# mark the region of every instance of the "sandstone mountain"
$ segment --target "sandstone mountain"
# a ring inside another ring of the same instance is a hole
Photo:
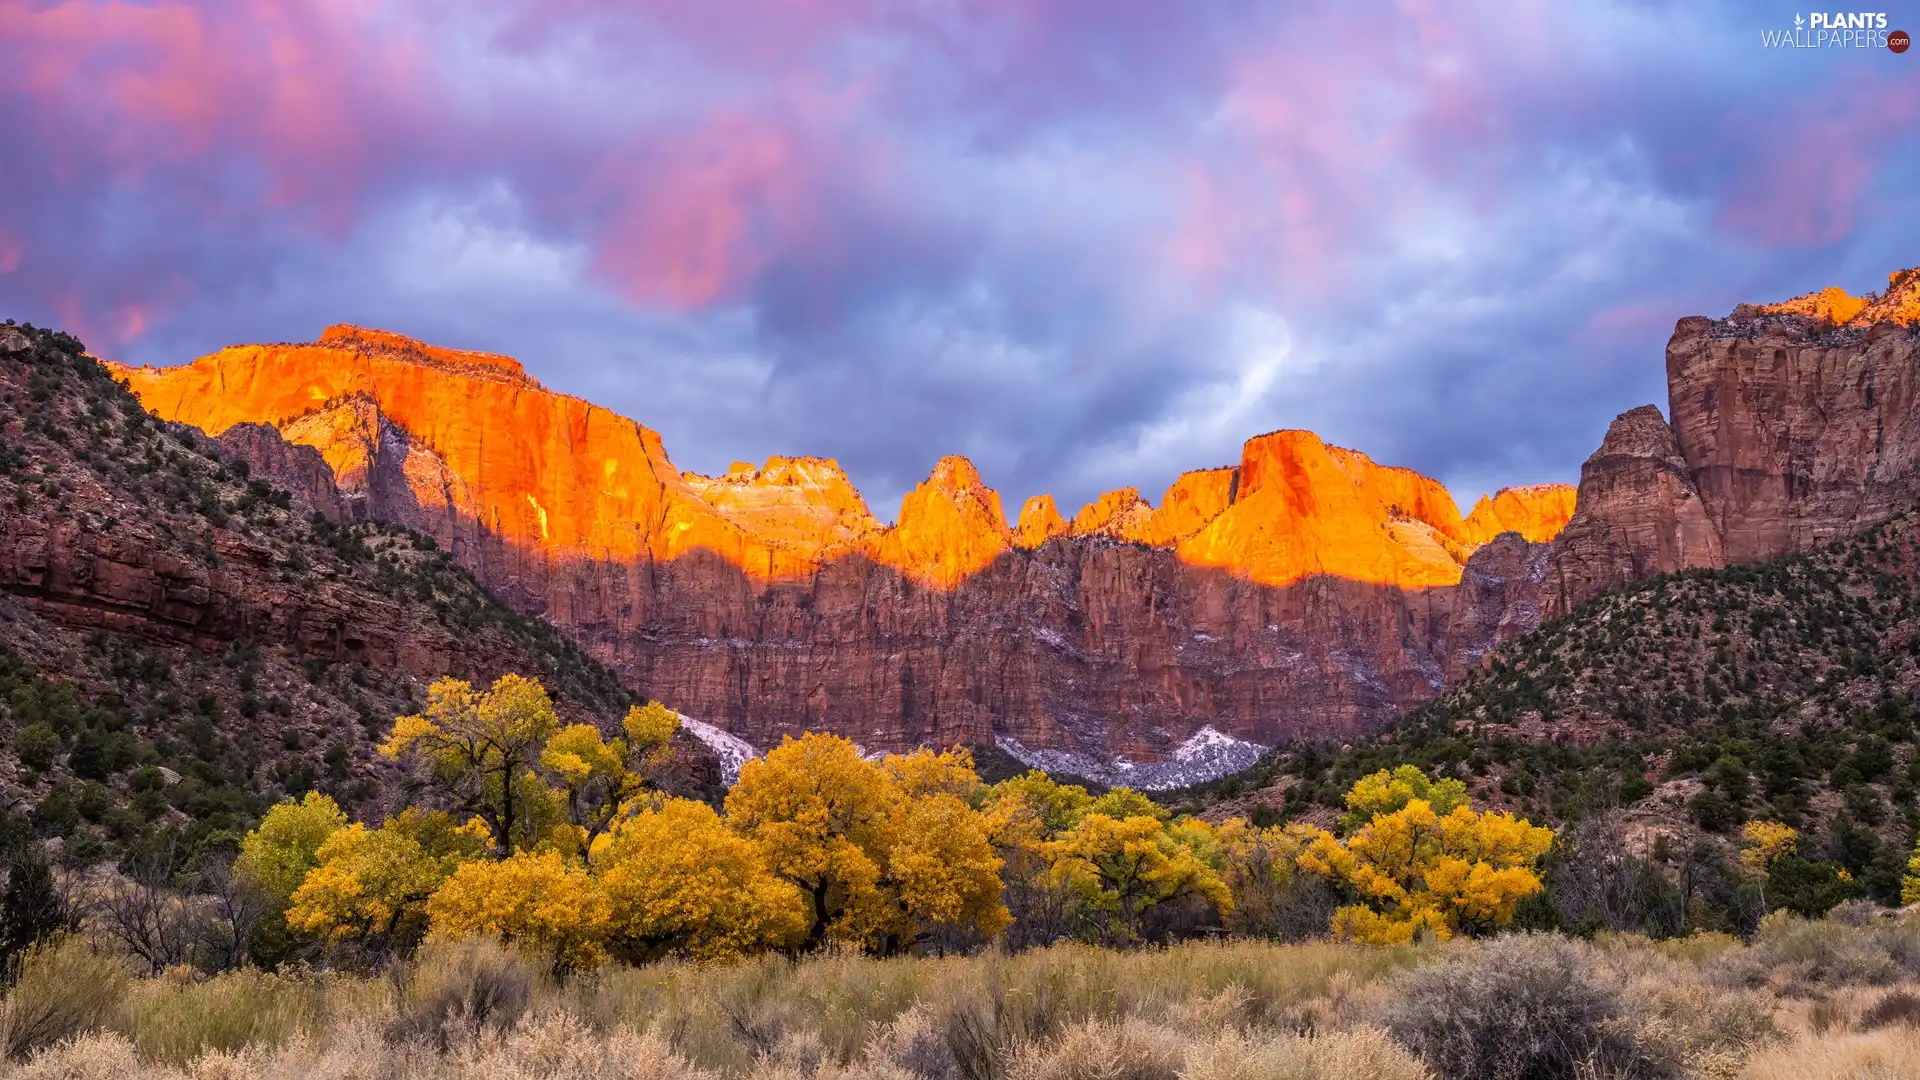
[[[1885,295],[1858,299],[1834,288],[1771,306],[1740,305],[1726,320],[1680,319],[1666,351],[1670,421],[1649,405],[1620,415],[1582,471],[1577,511],[1551,552],[1542,603],[1548,613],[1563,612],[1604,588],[1662,572],[1756,561],[1806,549],[1886,519],[1920,495],[1920,270],[1893,274]]]
[[[675,469],[655,432],[605,410],[543,388],[506,357],[441,349],[382,331],[334,326],[315,344],[234,347],[182,367],[120,371],[148,408],[216,435],[341,520],[396,521],[433,536],[515,609],[551,620],[616,668],[629,685],[761,746],[806,729],[840,730],[876,750],[948,741],[998,745],[1027,762],[1151,787],[1233,769],[1280,741],[1362,735],[1486,662],[1495,648],[1602,590],[1663,572],[1772,558],[1885,519],[1917,493],[1920,414],[1914,409],[1920,273],[1896,273],[1885,296],[1853,299],[1837,289],[1716,319],[1681,319],[1668,349],[1669,421],[1650,405],[1621,415],[1583,469],[1580,486],[1512,488],[1481,499],[1465,517],[1439,483],[1294,430],[1249,439],[1237,464],[1182,474],[1155,504],[1123,487],[1068,515],[1048,496],[1030,498],[1013,521],[970,461],[946,457],[884,523],[830,459],[775,458],[709,478]]]
[[[69,336],[0,325],[0,721],[0,810],[24,810],[71,845],[130,844],[159,828],[184,829],[189,845],[245,824],[275,798],[320,786],[375,813],[406,795],[372,750],[396,716],[417,707],[430,680],[447,674],[485,682],[507,671],[540,677],[570,720],[615,724],[634,697],[611,672],[554,628],[506,608],[426,537],[376,522],[333,524],[323,515],[343,516],[331,468],[314,448],[286,443],[271,426],[234,426],[217,443],[192,428],[155,419]],[[718,763],[689,741],[685,782],[717,781]],[[281,475],[307,493],[296,497],[271,480]]]
[[[1517,589],[1531,598],[1545,567],[1537,560],[1496,559],[1471,572],[1468,559],[1502,532],[1548,541],[1572,513],[1572,489],[1557,485],[1510,489],[1481,500],[1465,518],[1438,482],[1292,430],[1250,439],[1237,465],[1182,474],[1154,507],[1133,488],[1107,493],[1067,519],[1048,497],[1033,498],[1010,524],[997,494],[965,458],[943,458],[888,524],[878,519],[833,460],[778,457],[712,478],[675,469],[655,432],[598,407],[545,389],[508,358],[442,349],[383,332],[338,325],[312,344],[234,347],[178,368],[118,370],[149,409],[217,436],[329,515],[400,523],[432,536],[514,608],[552,620],[617,668],[632,687],[761,746],[809,728],[841,731],[878,750],[932,742],[996,743],[1024,760],[1101,777],[1165,784],[1246,764],[1266,746],[1293,736],[1346,737],[1374,728],[1518,628],[1500,613],[1460,612],[1457,596],[1507,597],[1506,573],[1530,575]],[[291,448],[260,436],[270,426]]]

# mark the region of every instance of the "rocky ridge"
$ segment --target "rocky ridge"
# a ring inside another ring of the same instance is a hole
[[[674,471],[655,433],[598,408],[542,390],[505,358],[441,351],[381,332],[336,326],[314,345],[232,348],[183,368],[124,373],[150,406],[214,432],[267,423],[317,450],[336,474],[344,514],[405,522],[437,536],[516,608],[548,617],[615,664],[629,682],[760,746],[801,729],[837,729],[881,749],[944,741],[996,743],[1036,762],[1058,757],[1085,772],[1168,760],[1205,730],[1255,747],[1297,737],[1343,738],[1368,731],[1481,664],[1501,645],[1592,595],[1654,574],[1771,558],[1884,519],[1913,497],[1920,430],[1913,405],[1920,274],[1899,273],[1884,295],[1857,299],[1836,290],[1679,323],[1668,349],[1670,421],[1650,405],[1621,415],[1582,470],[1581,485],[1510,489],[1481,499],[1465,517],[1437,482],[1293,430],[1249,439],[1237,464],[1182,474],[1154,506],[1131,487],[1107,493],[1068,517],[1046,495],[1030,499],[1010,526],[996,494],[966,459],[944,458],[889,524],[878,520],[833,461],[781,457],[711,478]],[[461,399],[487,400],[493,386],[516,388],[482,413],[444,411]],[[292,461],[270,466],[297,482],[314,470]]]
[[[1920,496],[1920,270],[1893,273],[1886,293],[1860,299],[1833,288],[1774,305],[1741,305],[1726,319],[1680,319],[1666,351],[1669,392],[1668,420],[1650,405],[1621,414],[1582,471],[1577,510],[1552,550],[1542,603],[1548,613],[1564,612],[1605,588],[1656,573],[1758,561],[1807,549],[1890,517]]]
[[[320,785],[350,804],[372,806],[405,795],[372,751],[396,715],[417,707],[430,680],[447,674],[485,682],[507,671],[539,676],[569,719],[614,724],[634,697],[611,672],[551,626],[507,609],[426,537],[378,522],[349,523],[323,455],[262,425],[229,427],[221,440],[153,417],[69,336],[0,325],[0,680],[28,689],[1,699],[0,801],[83,843],[130,842],[149,828],[180,826],[212,832],[243,825],[272,799]],[[718,765],[688,741],[689,783],[712,782]]]
[[[1154,507],[1131,488],[1107,493],[1067,520],[1046,496],[1030,500],[1010,526],[997,494],[965,458],[942,458],[889,525],[878,520],[832,460],[778,457],[711,478],[674,469],[654,432],[595,406],[544,390],[506,358],[436,349],[384,332],[334,326],[315,344],[235,347],[179,368],[118,370],[149,408],[264,454],[259,465],[344,520],[394,521],[432,536],[512,606],[556,623],[617,667],[630,685],[759,746],[805,729],[837,729],[878,750],[935,742],[996,743],[1072,755],[1092,768],[1168,760],[1205,729],[1255,748],[1301,734],[1345,738],[1432,694],[1448,670],[1492,646],[1457,627],[1498,634],[1499,618],[1457,618],[1453,596],[1474,552],[1508,528],[1545,541],[1571,512],[1571,489],[1549,485],[1485,497],[1465,518],[1439,483],[1295,431],[1250,439],[1238,464],[1182,474]],[[310,455],[282,451],[253,434],[263,424],[316,454],[332,474],[331,488]],[[1499,572],[1535,570],[1509,560]]]

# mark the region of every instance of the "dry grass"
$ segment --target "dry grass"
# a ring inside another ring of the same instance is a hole
[[[1917,981],[1905,974],[1920,951],[1920,923],[1877,920],[1855,925],[1777,921],[1751,946],[1719,937],[1664,944],[1612,936],[1591,944],[1536,937],[1384,950],[1327,944],[1199,943],[1126,953],[1072,945],[1016,955],[881,960],[855,955],[616,968],[554,984],[494,945],[439,946],[381,978],[302,972],[134,979],[113,959],[74,941],[41,955],[0,1007],[10,1042],[43,1048],[0,1075],[45,1080],[294,1080],[505,1080],[509,1077],[657,1080],[1195,1080],[1449,1080],[1498,1072],[1535,1078],[1668,1077],[1695,1080],[1915,1076]]]
[[[114,1018],[133,981],[133,965],[76,937],[50,941],[31,950],[21,961],[16,980],[0,1004],[0,1048],[7,1058],[18,1058],[38,1049],[108,1025]]]
[[[1920,1032],[1907,1027],[1863,1033],[1835,1034],[1798,1039],[1786,1045],[1754,1055],[1740,1075],[1746,1080],[1912,1080],[1920,1075]]]

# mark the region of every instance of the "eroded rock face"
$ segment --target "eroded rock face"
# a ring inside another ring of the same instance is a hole
[[[1504,488],[1489,497],[1483,495],[1475,504],[1465,523],[1468,536],[1475,544],[1485,544],[1506,531],[1516,532],[1531,543],[1551,541],[1564,528],[1575,512],[1576,489],[1562,483]]]
[[[438,349],[383,332],[336,326],[313,345],[232,348],[178,369],[121,371],[151,409],[217,433],[299,491],[303,473],[321,465],[337,480],[339,514],[399,522],[434,536],[508,603],[561,625],[646,693],[763,746],[806,729],[840,730],[872,749],[994,739],[1101,760],[1155,761],[1206,731],[1264,745],[1295,736],[1353,737],[1434,692],[1446,669],[1516,625],[1493,609],[1460,615],[1454,587],[1471,570],[1476,605],[1504,602],[1503,577],[1532,571],[1468,558],[1503,529],[1543,539],[1571,512],[1570,488],[1552,486],[1502,491],[1465,520],[1441,484],[1296,431],[1249,440],[1239,465],[1182,474],[1154,508],[1134,488],[1108,493],[1067,521],[1048,496],[1030,500],[1010,528],[997,495],[966,458],[946,457],[904,500],[894,524],[881,523],[833,461],[780,457],[711,477],[678,472],[648,428],[544,389],[508,358]]]
[[[1680,319],[1666,352],[1671,423],[1649,405],[1622,415],[1582,472],[1577,511],[1554,546],[1545,594],[1547,613],[1558,613],[1612,584],[1671,570],[1762,560],[1807,548],[1876,523],[1920,496],[1920,271],[1893,274],[1885,295],[1858,299],[1834,288],[1774,305],[1741,305],[1726,320]]]
[[[1031,497],[1023,506],[1015,528],[1013,540],[1014,546],[1022,550],[1031,550],[1058,536],[1066,535],[1070,528],[1069,523],[1062,518],[1051,495],[1042,494]]]
[[[1555,615],[1609,586],[1690,567],[1724,565],[1721,543],[1671,429],[1654,406],[1643,406],[1616,417],[1599,449],[1583,464],[1577,511],[1554,543],[1548,566],[1546,610]]]

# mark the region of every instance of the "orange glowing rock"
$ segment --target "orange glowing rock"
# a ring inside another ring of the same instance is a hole
[[[997,492],[985,486],[972,462],[962,456],[942,457],[928,479],[904,497],[898,523],[880,537],[872,550],[875,560],[897,568],[924,583],[948,589],[1011,549],[1011,537]]]
[[[1229,508],[1176,548],[1183,559],[1196,564],[1231,568],[1262,584],[1283,584],[1318,574],[1413,588],[1458,584],[1468,548],[1461,542],[1466,530],[1450,497],[1439,483],[1409,470],[1378,466],[1363,454],[1327,445],[1310,431],[1281,431],[1252,439],[1244,446],[1237,497]]]
[[[1148,543],[1153,508],[1141,499],[1136,488],[1128,487],[1105,493],[1081,509],[1072,522],[1070,533],[1075,536],[1102,535],[1129,542]]]
[[[1224,467],[1186,472],[1179,476],[1167,490],[1147,527],[1147,542],[1157,546],[1170,547],[1197,533],[1227,509],[1233,501],[1238,480],[1238,468]]]
[[[759,546],[689,489],[662,449],[658,434],[596,405],[545,390],[509,358],[434,348],[390,333],[336,326],[311,345],[232,347],[179,368],[118,370],[146,406],[165,418],[195,425],[216,436],[236,423],[259,422],[278,426],[290,440],[317,447],[345,481],[365,471],[382,416],[462,482],[455,511],[468,514],[515,545],[630,561],[648,554],[665,559],[705,545],[747,564]],[[444,504],[453,496],[429,489],[418,493]]]
[[[758,470],[748,463],[735,463],[723,477],[709,478],[689,472],[681,477],[696,495],[752,537],[810,560],[821,560],[839,552],[859,548],[884,529],[835,460],[810,457],[772,457]]]
[[[1023,506],[1014,533],[1013,543],[1016,548],[1027,550],[1038,548],[1049,540],[1068,533],[1069,525],[1060,515],[1051,495],[1041,494],[1029,498]]]
[[[1156,511],[1133,487],[1107,492],[1066,522],[1048,495],[1028,499],[1016,530],[1009,530],[998,496],[964,457],[945,457],[903,501],[896,525],[880,523],[834,460],[774,456],[759,468],[741,461],[717,478],[681,472],[671,463],[656,432],[602,408],[546,390],[509,357],[430,346],[390,332],[336,325],[311,345],[235,346],[176,369],[116,369],[152,411],[218,434],[241,423],[271,423],[290,442],[315,447],[330,466],[343,496],[371,502],[359,513],[412,525],[448,541],[457,535],[500,542],[536,558],[578,557],[624,563],[672,560],[696,551],[713,552],[758,579],[805,576],[841,555],[863,555],[930,586],[949,589],[1012,549],[1033,550],[1056,536],[1102,536],[1176,550],[1180,558],[1276,585],[1318,573],[1410,587],[1454,584],[1471,550],[1507,529],[1539,541],[1552,537],[1571,513],[1572,489],[1556,485],[1502,490],[1464,519],[1441,484],[1410,470],[1387,467],[1301,431],[1278,432],[1248,441],[1239,466],[1193,471],[1176,478]]]
[[[1491,496],[1481,496],[1466,520],[1467,530],[1476,545],[1487,542],[1503,532],[1517,531],[1529,542],[1546,542],[1557,536],[1571,518],[1575,507],[1576,487],[1563,484],[1545,484],[1504,488]]]
[[[1920,268],[1894,272],[1890,276],[1887,291],[1879,296],[1855,297],[1835,286],[1775,304],[1761,305],[1738,305],[1735,316],[1745,313],[1803,315],[1832,322],[1837,325],[1866,326],[1881,322],[1889,322],[1905,326],[1920,324]]]
[[[1829,288],[1772,305],[1756,305],[1760,311],[1769,314],[1795,314],[1827,319],[1836,324],[1847,324],[1868,306],[1869,300],[1854,297],[1837,287]]]

